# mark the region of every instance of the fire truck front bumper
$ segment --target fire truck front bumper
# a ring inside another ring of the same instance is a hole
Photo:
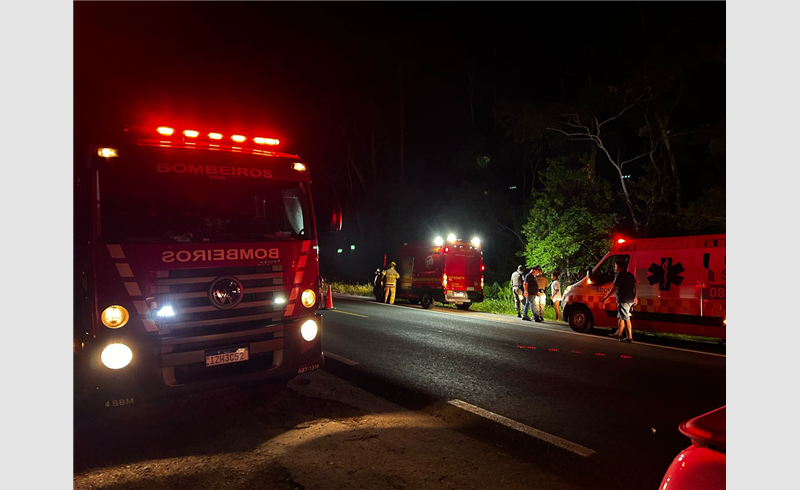
[[[109,408],[140,404],[148,400],[217,389],[247,383],[284,384],[298,374],[321,368],[323,364],[322,343],[322,315],[316,315],[254,329],[207,335],[150,337],[130,346],[134,353],[134,360],[127,368],[112,370],[99,365],[93,369],[92,384],[85,391],[84,401],[92,406]]]

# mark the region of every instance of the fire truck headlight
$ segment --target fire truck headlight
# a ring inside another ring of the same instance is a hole
[[[318,328],[317,323],[313,320],[307,320],[302,324],[301,329],[301,335],[304,340],[309,341],[313,341],[316,337],[318,332]]]
[[[158,311],[157,315],[161,317],[171,317],[175,315],[175,313],[171,305],[165,305]]]
[[[310,308],[314,306],[316,302],[316,295],[313,290],[309,289],[302,292],[301,301],[306,308]]]
[[[113,305],[106,308],[101,315],[101,321],[106,327],[114,329],[123,327],[129,321],[129,313],[124,307],[117,305]]]
[[[101,361],[108,369],[120,369],[125,367],[132,361],[133,353],[129,347],[120,343],[114,343],[107,346],[101,353]]]

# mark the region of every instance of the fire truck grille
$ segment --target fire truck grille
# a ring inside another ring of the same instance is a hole
[[[282,317],[285,305],[274,303],[276,296],[283,296],[283,273],[281,265],[217,269],[218,268],[187,269],[157,272],[155,302],[158,308],[149,312],[161,332],[174,332],[185,329],[191,329],[192,335],[262,327],[273,323]],[[232,306],[224,308],[215,305],[211,298],[210,289],[222,277],[231,277],[241,284],[241,295]],[[173,316],[159,315],[159,311],[168,306],[172,309]]]

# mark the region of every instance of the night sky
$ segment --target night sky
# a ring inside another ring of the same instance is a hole
[[[530,192],[532,171],[541,169],[546,153],[530,160],[494,115],[497,107],[530,104],[580,106],[589,93],[631,81],[642,66],[683,73],[686,89],[672,126],[688,131],[725,123],[725,4],[721,2],[347,2],[77,2],[74,10],[75,134],[134,120],[180,121],[281,138],[281,150],[300,155],[310,163],[313,180],[335,185],[345,207],[345,227],[337,240],[344,244],[356,240],[355,226],[371,262],[395,246],[452,225],[447,219],[403,229],[399,237],[380,229],[381,240],[364,242],[363,235],[379,228],[382,218],[368,216],[375,206],[346,165],[348,154],[361,165],[369,188],[379,194],[390,187],[403,189],[391,202],[425,199],[434,214],[452,205],[452,192],[503,193],[502,200],[522,211]],[[689,199],[726,180],[724,159],[709,166],[707,154],[692,154],[683,159],[685,193]],[[389,220],[413,221],[426,212],[418,207],[401,210],[389,204],[378,211]],[[494,162],[489,169],[477,167],[474,161],[485,154]],[[605,162],[597,170],[614,183],[613,168]],[[375,144],[376,171],[364,162]],[[404,175],[400,177],[401,129]],[[462,228],[460,234],[492,232]]]

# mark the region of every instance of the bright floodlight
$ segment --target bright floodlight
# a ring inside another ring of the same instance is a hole
[[[443,245],[444,241],[443,240],[440,236],[437,236],[434,240],[434,242],[436,246],[440,246]]]
[[[158,316],[165,317],[170,317],[175,315],[173,308],[170,305],[166,305],[161,308],[158,312]]]
[[[480,240],[478,237],[474,237],[471,241],[471,243],[474,245],[472,246],[478,247],[480,244]]]
[[[447,241],[451,243],[455,243],[456,241],[456,236],[452,233],[450,233],[447,238]]]

